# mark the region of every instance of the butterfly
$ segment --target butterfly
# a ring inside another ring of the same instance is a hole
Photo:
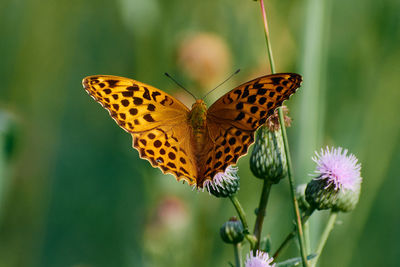
[[[190,109],[178,100],[165,92],[146,84],[128,78],[106,75],[97,75],[84,78],[82,84],[87,93],[108,110],[111,116],[119,126],[132,135],[134,148],[138,150],[140,157],[149,161],[153,167],[159,167],[163,173],[169,173],[175,176],[178,181],[182,179],[190,185],[199,188],[204,186],[205,181],[211,181],[216,174],[225,171],[228,166],[236,164],[239,158],[247,153],[248,148],[254,141],[254,133],[281,104],[300,87],[303,77],[294,73],[281,73],[263,76],[242,84],[224,95],[208,108],[202,99],[197,99]]]

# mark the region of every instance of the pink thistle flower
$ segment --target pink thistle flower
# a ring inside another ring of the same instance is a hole
[[[270,264],[272,263],[274,259],[269,257],[268,253],[260,251],[257,250],[256,254],[254,257],[252,252],[249,253],[246,258],[245,267],[275,267],[275,262],[274,264]]]
[[[326,150],[322,149],[320,153],[315,152],[316,156],[311,159],[318,164],[317,165],[315,173],[318,177],[313,179],[318,180],[326,180],[326,188],[333,186],[336,191],[340,189],[346,190],[348,189],[354,191],[358,188],[362,180],[360,172],[361,168],[361,165],[358,160],[353,154],[347,155],[348,150],[340,147],[338,148],[333,148],[326,147]]]
[[[230,165],[224,172],[217,173],[212,180],[208,180],[204,182],[204,188],[210,193],[217,197],[227,197],[236,193],[239,189],[239,177],[237,173],[239,169],[235,166]]]

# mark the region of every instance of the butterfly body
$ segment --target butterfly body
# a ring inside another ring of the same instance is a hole
[[[254,133],[283,101],[296,91],[301,82],[301,76],[293,73],[283,73],[263,76],[243,84],[227,93],[219,99],[208,109],[203,100],[197,99],[190,110],[178,100],[166,93],[149,85],[127,78],[105,75],[87,76],[83,81],[83,86],[90,95],[107,109],[112,117],[123,129],[131,134],[133,139],[133,147],[139,151],[140,157],[148,160],[154,167],[158,167],[165,173],[172,173],[178,180],[183,179],[190,184],[202,188],[206,181],[211,181],[216,174],[224,171],[230,165],[235,164],[240,157],[246,154],[249,147],[254,141]]]
[[[189,113],[189,122],[195,134],[199,134],[204,133],[206,127],[207,111],[207,107],[203,100],[199,99],[192,105],[192,109]]]

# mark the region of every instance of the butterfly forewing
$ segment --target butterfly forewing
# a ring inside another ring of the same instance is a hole
[[[254,130],[264,123],[277,107],[281,106],[282,102],[287,99],[293,94],[300,85],[302,80],[300,75],[292,73],[285,73],[281,74],[276,74],[260,77],[239,86],[226,94],[219,99],[209,108],[207,119],[212,122],[225,123],[229,124],[237,128],[245,130]]]
[[[168,124],[168,121],[174,121],[185,120],[189,109],[183,104],[173,97],[162,91],[153,87],[137,81],[117,76],[88,76],[83,81],[83,85],[87,92],[97,101],[105,107],[116,122],[124,129],[129,132],[140,132],[148,130],[163,124]]]
[[[158,167],[165,173],[170,173],[176,176],[179,181],[182,177],[191,185],[196,183],[197,173],[197,169],[190,143],[190,131],[187,119],[189,109],[183,104],[175,98],[160,90],[140,82],[134,80],[121,77],[103,75],[105,76],[92,76],[86,77],[83,81],[83,85],[86,90],[94,99],[105,107],[117,124],[132,135],[133,141],[133,147],[139,151],[140,157],[148,160],[154,167]]]
[[[208,111],[207,116],[207,124],[210,141],[207,147],[206,157],[204,159],[205,166],[202,168],[205,179],[211,179],[216,173],[225,171],[228,166],[236,163],[239,158],[247,153],[248,148],[254,141],[254,133],[257,128],[264,124],[268,117],[273,114],[274,110],[278,107],[293,94],[300,85],[302,80],[300,75],[292,73],[283,73],[264,76],[253,80],[237,87],[223,96],[212,105]]]

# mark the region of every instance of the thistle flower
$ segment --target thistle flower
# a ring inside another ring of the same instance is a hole
[[[220,235],[222,239],[225,243],[232,244],[236,244],[241,242],[244,238],[243,230],[243,226],[241,222],[236,217],[232,217],[225,223],[223,225],[220,229]]]
[[[238,172],[238,168],[234,166],[230,165],[224,172],[219,173],[215,175],[212,181],[208,180],[204,182],[204,188],[206,188],[208,192],[217,197],[228,197],[234,195],[239,189],[239,177],[237,173]]]
[[[268,253],[260,251],[257,250],[256,254],[254,257],[251,251],[246,258],[245,267],[275,267],[275,264],[270,264],[273,262],[273,258],[272,257],[270,258],[268,254]]]
[[[320,153],[315,152],[316,156],[311,159],[318,164],[315,173],[316,177],[307,185],[306,192],[306,199],[311,205],[318,209],[330,209],[330,208],[343,211],[348,211],[354,209],[355,205],[357,204],[360,192],[362,178],[360,173],[361,167],[357,159],[353,154],[347,155],[348,150],[340,147],[338,148],[331,148],[327,147],[326,150],[321,149]]]

